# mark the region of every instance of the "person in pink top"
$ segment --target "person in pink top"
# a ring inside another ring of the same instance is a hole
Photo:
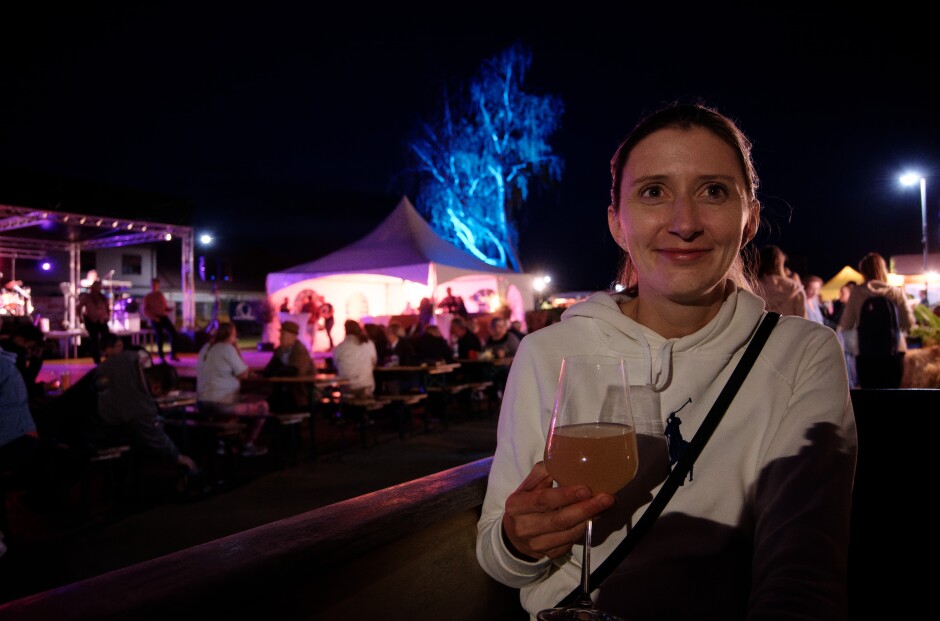
[[[152,278],[152,291],[145,296],[143,312],[145,317],[150,321],[154,331],[158,352],[161,362],[165,362],[164,345],[165,336],[169,336],[171,352],[171,360],[179,361],[176,351],[177,339],[177,331],[169,316],[169,307],[166,297],[160,290],[160,282],[159,278]]]

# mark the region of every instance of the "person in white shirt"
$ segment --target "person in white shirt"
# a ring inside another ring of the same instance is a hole
[[[374,370],[377,364],[378,357],[375,345],[368,337],[360,324],[356,320],[345,320],[344,327],[346,335],[344,340],[334,348],[333,359],[339,377],[349,380],[348,390],[358,396],[371,396],[375,390]]]
[[[251,399],[243,399],[241,392],[241,381],[249,377],[250,369],[245,362],[237,345],[237,331],[233,323],[222,322],[209,342],[202,347],[198,355],[197,366],[197,403],[200,410],[209,413],[227,414],[250,417],[251,428],[240,451],[241,455],[260,455],[267,452],[266,448],[257,446],[256,442],[264,426],[269,410],[268,403],[261,398]]]

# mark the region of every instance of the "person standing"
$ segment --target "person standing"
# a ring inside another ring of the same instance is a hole
[[[303,303],[300,312],[308,314],[307,324],[304,328],[308,336],[311,352],[314,348],[316,333],[319,322],[319,306],[317,298],[315,294],[308,294]]]
[[[143,312],[145,317],[149,320],[154,331],[158,353],[161,362],[165,362],[164,345],[165,338],[169,338],[171,351],[170,359],[178,362],[177,349],[177,343],[178,337],[176,329],[169,317],[170,308],[167,299],[160,289],[160,281],[157,277],[151,280],[152,291],[145,296]]]
[[[328,338],[329,344],[328,351],[332,351],[334,348],[334,342],[332,336],[332,330],[335,324],[334,309],[332,305],[321,298],[319,310],[319,315],[324,319],[324,329]]]
[[[907,349],[906,336],[916,321],[903,289],[888,284],[888,270],[884,258],[876,252],[869,252],[858,262],[859,271],[865,279],[863,283],[852,288],[841,314],[838,327],[840,331],[847,332],[855,330],[854,348],[855,361],[858,383],[861,388],[900,388],[903,371],[903,359]],[[891,300],[895,308],[898,332],[890,338],[894,343],[893,352],[875,356],[861,350],[860,342],[862,335],[859,329],[862,308],[866,300],[875,296],[881,296]]]
[[[531,616],[554,606],[580,584],[582,547],[588,520],[593,520],[595,564],[608,557],[639,519],[670,471],[670,451],[663,430],[672,415],[697,428],[718,397],[767,311],[763,298],[753,294],[741,254],[759,229],[761,208],[750,142],[731,119],[707,106],[675,103],[649,114],[620,144],[610,161],[611,187],[606,223],[623,256],[616,285],[568,308],[559,323],[527,334],[515,356],[500,411],[497,441],[478,524],[476,553],[483,570],[499,582],[521,590],[520,600]],[[840,346],[833,330],[795,317],[783,316],[694,464],[694,475],[684,480],[644,537],[601,584],[592,584],[600,609],[625,619],[844,619],[848,617],[847,575],[852,494],[857,448],[855,420]],[[626,360],[638,432],[637,477],[616,494],[595,493],[585,485],[557,485],[542,462],[560,369],[565,356],[599,354]]]
[[[91,284],[88,291],[80,294],[78,302],[85,329],[88,333],[90,350],[95,365],[100,364],[105,340],[110,332],[108,324],[110,317],[110,305],[108,299],[101,291],[101,280],[94,280]]]
[[[804,285],[804,289],[806,302],[807,318],[835,330],[838,325],[831,320],[832,313],[831,306],[819,297],[819,293],[823,283],[822,278],[816,275],[811,275],[806,278]]]
[[[768,245],[760,250],[758,271],[759,287],[759,293],[765,300],[769,311],[777,312],[783,315],[792,315],[806,318],[805,294],[802,285],[787,273],[786,264],[786,256],[780,248],[774,245]]]
[[[843,346],[849,381],[850,388],[858,388],[859,384],[857,377],[855,353],[857,349],[857,331],[837,329],[852,290],[858,284],[853,281],[849,281],[840,287],[839,297],[832,302],[832,311],[831,320],[834,324],[840,342]]]

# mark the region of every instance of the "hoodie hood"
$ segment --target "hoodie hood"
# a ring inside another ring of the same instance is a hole
[[[868,288],[871,292],[877,295],[885,295],[885,293],[894,288],[887,283],[883,281],[877,280],[871,280],[866,282],[864,286]]]
[[[735,287],[712,320],[695,333],[679,338],[667,339],[623,314],[618,304],[629,299],[626,295],[599,292],[567,309],[562,316],[562,321],[576,321],[580,318],[590,318],[598,331],[604,353],[609,355],[628,356],[639,348],[643,357],[641,368],[631,365],[631,381],[643,384],[657,393],[669,387],[676,358],[692,360],[700,357],[711,360],[713,365],[716,358],[727,361],[748,342],[763,314],[764,302],[762,298]]]

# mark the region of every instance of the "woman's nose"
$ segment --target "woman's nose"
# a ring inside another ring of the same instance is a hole
[[[701,228],[698,217],[698,211],[694,200],[690,197],[680,195],[674,200],[672,208],[671,221],[669,230],[684,240],[690,241],[696,237],[701,233]]]

